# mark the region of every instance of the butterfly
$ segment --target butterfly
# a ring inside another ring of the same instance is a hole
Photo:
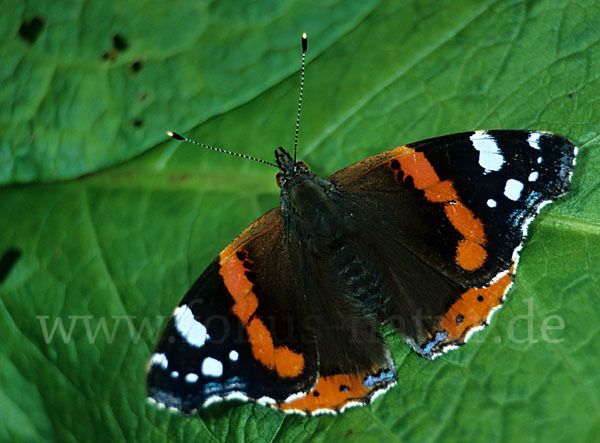
[[[465,343],[473,332],[487,325],[492,313],[503,303],[513,280],[528,225],[543,206],[569,191],[577,148],[564,137],[548,132],[517,130],[489,130],[446,135],[390,149],[322,178],[281,147],[275,151],[275,163],[251,158],[276,167],[281,204],[258,219],[229,244],[203,272],[174,311],[148,364],[147,389],[151,403],[188,414],[223,400],[251,401],[286,412],[303,414],[336,413],[353,406],[366,404],[398,382],[394,362],[381,332],[381,324],[391,325],[417,354],[428,360]],[[301,103],[307,38],[303,35]],[[219,150],[190,140],[172,131],[170,137]],[[299,106],[295,146],[298,140]]]

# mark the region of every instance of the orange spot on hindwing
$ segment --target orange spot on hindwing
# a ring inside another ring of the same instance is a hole
[[[320,409],[337,409],[343,406],[347,402],[355,399],[357,400],[366,397],[369,390],[363,385],[362,380],[364,373],[361,374],[337,375],[319,378],[313,389],[305,396],[294,400],[288,403],[280,403],[277,407],[283,410],[290,410],[313,411]]]
[[[294,410],[307,412],[311,413],[321,409],[339,410],[349,403],[354,402],[358,404],[363,404],[368,403],[375,392],[388,389],[395,384],[395,376],[389,371],[390,376],[380,383],[371,385],[365,382],[370,375],[376,371],[364,371],[354,374],[338,374],[319,378],[313,389],[304,396],[285,403],[277,403],[276,408],[283,410]]]
[[[495,282],[484,288],[476,288],[468,289],[451,307],[448,312],[443,318],[441,322],[441,328],[448,332],[448,342],[462,342],[469,330],[475,327],[484,325],[492,310],[502,304],[504,296],[513,281],[511,273],[507,272]]]
[[[235,251],[227,249],[220,254],[220,267],[219,271],[227,290],[235,302],[231,310],[245,327],[254,358],[266,367],[277,372],[280,377],[289,378],[295,377],[301,374],[304,367],[304,359],[302,355],[294,352],[285,346],[274,346],[272,335],[263,322],[255,316],[259,301],[253,290],[253,284],[248,278],[247,273],[252,271],[253,262],[248,258],[247,252],[242,249]],[[226,251],[230,255],[225,255]]]
[[[451,181],[447,180],[441,181],[435,170],[424,154],[407,147],[395,148],[396,154],[392,160],[388,163],[388,167],[396,174],[396,181],[400,180],[400,169],[404,175],[403,180],[411,176],[415,188],[423,191],[426,199],[431,202],[444,204],[444,212],[452,225],[464,238],[457,243],[456,249],[455,263],[466,271],[473,271],[483,266],[487,257],[487,253],[484,247],[487,242],[483,223],[475,216],[471,210],[462,203]]]

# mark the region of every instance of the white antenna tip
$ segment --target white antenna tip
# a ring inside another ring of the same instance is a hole
[[[179,134],[172,131],[167,131],[166,134],[170,137],[174,138],[174,139],[182,141],[186,140],[186,138],[180,135]]]

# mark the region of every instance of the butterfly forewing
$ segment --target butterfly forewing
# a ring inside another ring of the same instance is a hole
[[[225,399],[256,400],[264,404],[271,404],[285,400],[290,395],[310,390],[317,380],[318,362],[315,339],[303,317],[302,307],[306,305],[292,278],[284,278],[290,274],[290,260],[283,243],[283,221],[278,207],[261,217],[220,254],[198,279],[175,310],[152,357],[147,378],[149,397],[158,403],[188,413],[203,406]]]

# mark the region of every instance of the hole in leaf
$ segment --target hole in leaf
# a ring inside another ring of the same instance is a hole
[[[144,65],[143,61],[140,59],[138,59],[131,64],[131,70],[134,74],[138,74],[136,73],[140,72]]]
[[[37,16],[28,21],[23,21],[20,27],[18,32],[19,36],[30,44],[35,43],[44,27],[45,23],[45,19]]]
[[[22,254],[20,250],[16,248],[9,248],[2,256],[0,259],[0,284],[4,281],[11,271]]]
[[[113,47],[102,55],[102,60],[115,60],[119,52],[125,51],[129,46],[125,38],[120,34],[115,34],[112,38]]]
[[[129,46],[126,40],[123,36],[119,34],[115,34],[113,37],[113,46],[117,51],[121,52],[125,51],[128,47]]]

